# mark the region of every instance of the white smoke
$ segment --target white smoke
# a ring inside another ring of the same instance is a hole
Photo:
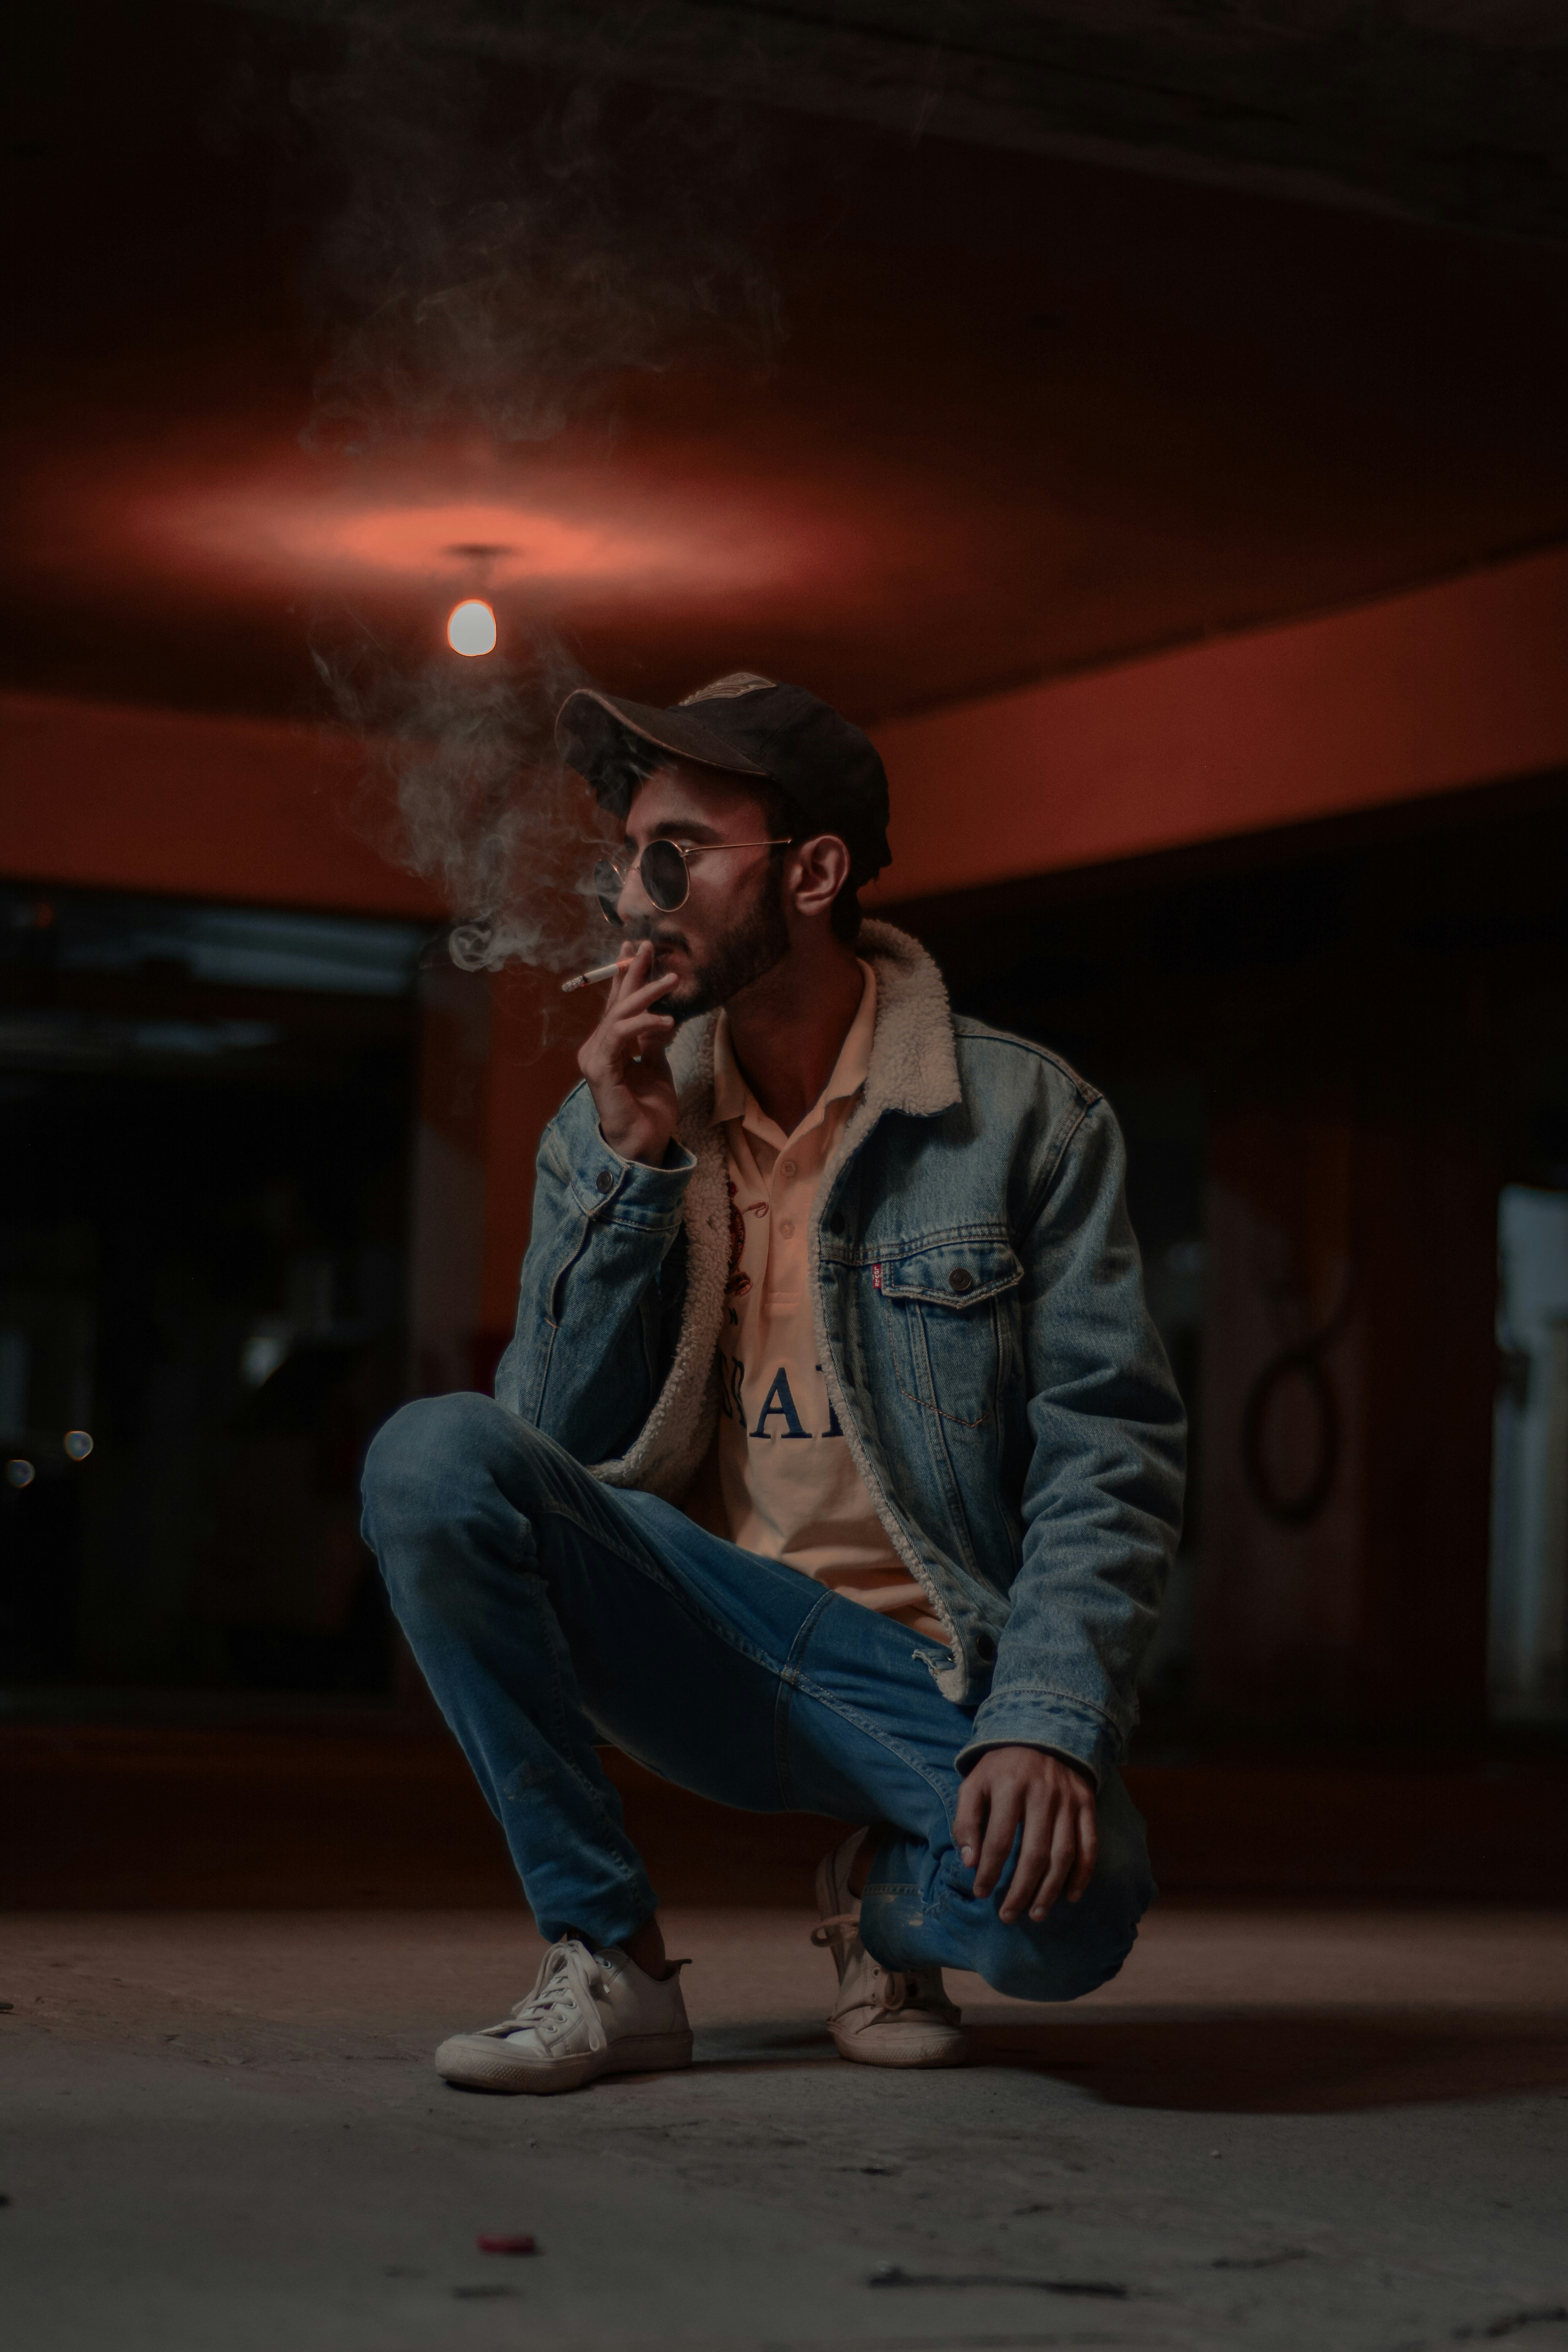
[[[616,375],[667,368],[704,347],[742,348],[764,361],[779,333],[778,297],[737,224],[760,226],[761,168],[753,132],[743,138],[731,110],[681,101],[626,85],[560,79],[426,47],[385,18],[374,28],[351,31],[341,68],[295,83],[295,100],[340,179],[343,195],[321,247],[315,289],[332,322],[332,351],[318,379],[310,445],[359,450],[440,430],[481,431],[500,444],[545,441],[588,411],[611,414]]]
[[[452,961],[466,970],[498,969],[515,961],[558,969],[581,959],[599,925],[582,887],[594,859],[594,813],[584,787],[563,768],[552,744],[553,714],[584,675],[545,624],[534,627],[526,667],[496,655],[479,661],[435,657],[420,667],[398,660],[369,629],[312,652],[338,721],[353,730],[368,749],[368,766],[355,819],[386,854],[434,883],[458,919],[447,940]]]
[[[291,104],[311,136],[310,177],[332,190],[310,283],[327,344],[304,446],[351,457],[413,446],[541,444],[584,417],[614,433],[617,388],[633,376],[721,352],[764,365],[780,331],[773,282],[752,249],[767,187],[753,129],[742,136],[730,110],[606,82],[571,81],[428,47],[386,16],[344,33],[337,63],[292,81]],[[382,847],[437,886],[457,919],[450,951],[467,968],[497,968],[513,959],[559,967],[584,955],[598,920],[583,892],[595,814],[581,784],[564,773],[552,748],[553,718],[564,695],[586,678],[544,613],[535,613],[521,656],[412,657],[356,615],[318,614],[311,648],[336,719],[360,733],[372,755],[359,816]]]

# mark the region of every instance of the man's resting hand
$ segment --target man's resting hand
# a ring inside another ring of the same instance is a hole
[[[970,1769],[963,1783],[954,1819],[956,1837],[963,1864],[975,1868],[974,1893],[983,1899],[992,1892],[1004,1870],[1020,1823],[1023,1834],[1017,1864],[998,1911],[1002,1921],[1012,1923],[1027,1913],[1032,1920],[1043,1920],[1065,1889],[1068,1901],[1078,1902],[1089,1885],[1095,1868],[1098,1847],[1094,1790],[1088,1779],[1054,1756],[1036,1748],[1011,1744],[988,1750]]]

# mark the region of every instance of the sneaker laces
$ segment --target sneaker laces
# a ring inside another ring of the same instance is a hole
[[[820,1948],[830,1948],[841,1971],[851,1944],[859,1935],[858,1913],[846,1913],[825,1918],[810,1931],[810,1943]]]
[[[923,1972],[888,1969],[866,1954],[874,1974],[875,1992],[862,2000],[850,2002],[838,2013],[845,2014],[857,2008],[870,2007],[882,2015],[893,2015],[908,2008],[928,2008],[945,2012],[951,2005],[922,1982]],[[830,1948],[839,1967],[841,1981],[846,1971],[852,1943],[858,1939],[860,1924],[858,1913],[848,1913],[825,1918],[809,1932],[812,1944],[820,1948]]]
[[[895,2013],[904,2008],[911,2000],[911,1979],[907,1972],[882,1969],[879,1965],[875,2007],[883,2014]]]
[[[548,1952],[531,1990],[510,2012],[513,2022],[508,2032],[541,2027],[574,2008],[587,2024],[589,2051],[606,2048],[607,2038],[595,1995],[606,1979],[603,1967],[584,1945],[574,1938],[563,1938]]]

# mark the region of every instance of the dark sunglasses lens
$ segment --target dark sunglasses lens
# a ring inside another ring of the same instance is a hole
[[[675,845],[668,841],[654,841],[643,851],[640,862],[640,875],[646,893],[656,908],[671,912],[684,903],[688,891],[688,878],[685,862]]]
[[[618,901],[621,887],[621,878],[613,864],[605,859],[597,863],[594,871],[592,887],[601,911],[608,924],[619,927]]]

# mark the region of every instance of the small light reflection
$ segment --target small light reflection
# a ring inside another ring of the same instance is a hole
[[[32,1484],[37,1474],[32,1463],[23,1458],[14,1458],[6,1463],[5,1475],[8,1483],[15,1488],[25,1488]]]
[[[240,1377],[245,1385],[252,1389],[259,1389],[281,1365],[289,1351],[291,1334],[288,1328],[276,1322],[269,1322],[248,1336],[242,1346],[239,1366]]]
[[[460,604],[451,612],[447,625],[448,641],[454,650],[467,656],[486,656],[494,650],[498,638],[497,624],[491,605],[480,599],[469,599]]]
[[[67,1432],[63,1440],[65,1451],[71,1460],[80,1462],[88,1458],[94,1450],[94,1441],[90,1433],[84,1430],[77,1429]]]

